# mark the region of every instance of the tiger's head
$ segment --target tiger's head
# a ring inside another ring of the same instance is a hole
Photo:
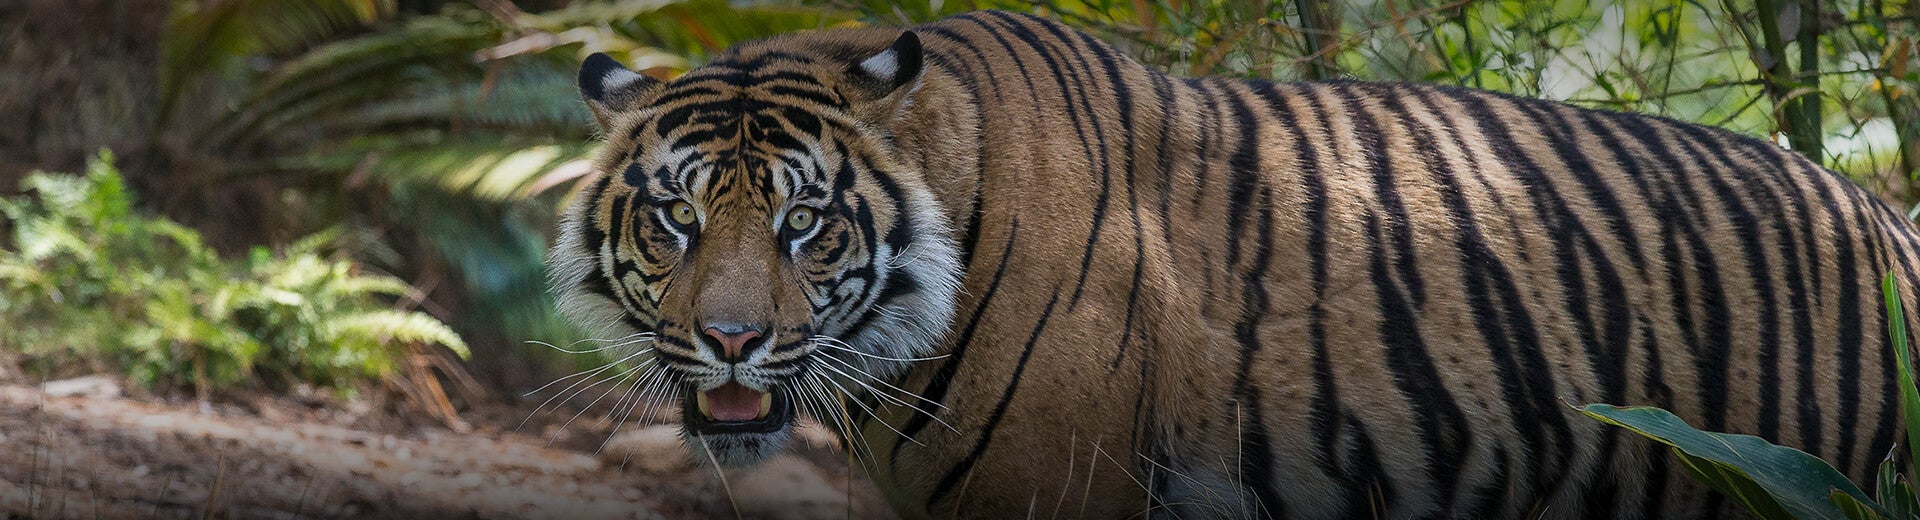
[[[921,83],[922,48],[914,33],[904,32],[888,46],[799,48],[770,44],[737,49],[668,83],[638,74],[597,52],[585,60],[578,77],[580,90],[607,137],[594,162],[597,175],[572,201],[550,260],[550,277],[563,313],[604,338],[649,339],[631,352],[635,372],[653,378],[637,392],[680,399],[687,444],[733,466],[755,463],[781,448],[799,414],[834,422],[845,412],[839,396],[875,388],[936,348],[952,318],[961,267],[949,214],[931,192],[925,175],[889,133],[889,123]]]

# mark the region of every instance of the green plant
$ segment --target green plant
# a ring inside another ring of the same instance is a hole
[[[109,154],[102,152],[83,176],[35,173],[23,183],[30,195],[0,199],[0,209],[13,229],[0,249],[0,339],[0,346],[40,360],[41,370],[57,370],[75,362],[119,368],[141,384],[190,387],[201,393],[259,380],[348,388],[354,382],[400,376],[404,358],[419,345],[439,344],[464,357],[466,343],[446,325],[426,314],[395,309],[395,301],[414,292],[400,279],[365,272],[352,261],[331,259],[321,254],[339,233],[329,232],[309,236],[277,252],[257,246],[246,259],[226,259],[204,244],[199,233],[168,220],[139,214]]]
[[[1920,518],[1920,495],[1916,495],[1910,476],[1916,475],[1913,463],[1920,460],[1920,391],[1916,390],[1907,326],[1894,276],[1890,273],[1881,281],[1891,342],[1897,359],[1901,409],[1908,438],[1909,458],[1902,465],[1896,448],[1878,468],[1871,497],[1821,459],[1796,449],[1772,444],[1758,437],[1699,431],[1665,410],[1651,407],[1620,407],[1593,403],[1578,409],[1590,417],[1626,429],[1672,447],[1675,458],[1704,483],[1729,496],[1758,519],[1835,519],[1858,520],[1881,519],[1907,520]]]
[[[739,41],[835,24],[845,19],[830,12],[775,3],[740,4],[716,0],[565,3],[563,7],[527,13],[511,2],[447,2],[430,7],[390,0],[236,0],[224,2],[176,2],[176,14],[166,27],[154,148],[165,151],[174,166],[156,199],[173,195],[165,210],[188,214],[223,205],[194,203],[192,194],[265,180],[297,196],[269,230],[297,230],[310,222],[343,222],[361,259],[432,288],[433,301],[483,351],[479,369],[514,362],[497,358],[510,339],[534,338],[560,342],[577,339],[569,326],[552,316],[542,268],[555,209],[568,184],[590,172],[584,157],[595,147],[593,119],[580,101],[574,79],[579,62],[588,52],[605,51],[636,67],[666,73],[682,70]],[[215,234],[234,219],[182,219]]]

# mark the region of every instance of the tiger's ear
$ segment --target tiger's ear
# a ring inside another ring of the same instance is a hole
[[[922,71],[923,58],[921,43],[916,33],[910,30],[903,32],[889,47],[850,66],[848,72],[860,84],[865,88],[873,99],[885,98],[918,82]]]
[[[607,128],[610,121],[615,114],[637,108],[648,94],[661,84],[659,81],[628,69],[611,57],[603,53],[596,52],[585,59],[578,74],[578,84],[583,97],[603,129]]]

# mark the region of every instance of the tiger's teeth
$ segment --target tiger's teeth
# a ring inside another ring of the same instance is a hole
[[[756,419],[767,417],[771,410],[773,402],[771,392],[761,394],[759,410],[759,414]]]
[[[712,418],[712,414],[709,410],[709,404],[706,392],[696,392],[697,408],[704,418]]]

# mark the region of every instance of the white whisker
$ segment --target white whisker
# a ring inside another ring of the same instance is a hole
[[[646,415],[650,417],[657,411],[659,406],[665,403],[665,398],[680,382],[674,372],[669,371],[663,373],[656,381],[656,385],[650,386],[641,397],[646,400]],[[623,458],[619,469],[624,470],[633,453],[629,451]],[[623,422],[630,422],[633,409],[628,409],[628,417],[623,417]],[[612,439],[610,434],[608,441]]]
[[[831,379],[824,379],[827,383],[840,390],[842,394],[848,396],[846,400],[851,401],[864,410],[878,422],[889,429],[893,431],[901,437],[917,445],[924,446],[926,445],[920,442],[896,428],[882,419],[876,411],[866,405],[860,400],[852,398],[851,393],[847,389]]]
[[[531,418],[562,395],[566,394],[575,387],[591,379],[592,376],[652,350],[651,348],[633,353],[604,365],[587,373],[586,376],[573,383],[553,396],[544,401],[529,414],[515,430],[517,432],[527,424]],[[559,382],[557,379],[556,381],[527,394],[530,395]],[[563,380],[574,376],[566,376]],[[592,386],[596,386],[601,383],[596,383]]]
[[[739,519],[741,515],[739,507],[733,496],[733,493],[722,468],[713,453],[704,436],[705,435],[695,435],[702,445],[702,450],[706,453],[722,484],[735,516],[737,520]]]
[[[829,348],[842,351],[869,358],[887,361],[904,362],[914,362],[936,360],[950,357],[950,355],[942,355],[929,357],[913,358],[895,358],[877,355],[864,352],[851,348],[830,342],[818,339],[825,336],[815,336],[813,340],[817,346]]]
[[[604,370],[617,364],[620,360],[613,360],[599,366],[557,378],[552,381],[537,388],[521,394],[521,397],[530,397],[554,385],[570,379],[584,375],[590,376],[594,373]]]
[[[665,367],[664,363],[651,366],[636,376],[633,383],[628,386],[628,391],[622,393],[599,423],[595,423],[597,427],[613,422],[613,417],[626,407],[635,394],[644,383],[650,382],[654,374]]]
[[[901,311],[891,308],[885,305],[880,305],[872,308],[872,310],[881,316],[905,323],[913,323],[914,319],[910,316],[901,313]]]
[[[561,431],[565,430],[573,422],[583,415],[604,398],[620,388],[626,381],[631,379],[642,368],[652,363],[656,359],[648,359],[606,380],[582,389],[581,392],[609,381],[616,382],[599,396],[582,408],[565,422],[557,429],[549,440],[549,445],[556,441]]]
[[[885,265],[890,269],[897,270],[908,266],[918,259],[918,255],[913,254],[913,249],[917,243],[910,243],[899,251],[894,254]]]
[[[887,388],[907,395],[920,401],[928,403],[943,410],[949,410],[945,405],[898,387],[855,366],[851,363],[831,356],[817,356],[820,358],[839,362],[843,367],[856,372]],[[843,376],[853,379],[850,375],[842,373]]]
[[[844,406],[838,403],[819,381],[818,377],[809,377],[809,384],[813,393],[819,397],[821,406],[828,413],[823,418],[833,419],[836,428],[840,430],[849,450],[865,469],[877,474],[877,457],[872,452],[870,446],[865,443],[863,438],[853,434],[851,421]],[[861,456],[862,451],[866,451],[866,457]]]
[[[592,339],[585,339],[577,341],[567,347],[561,347],[547,342],[535,340],[527,340],[526,344],[540,345],[556,351],[571,354],[585,354],[605,351],[654,340],[652,333],[637,333],[623,338],[610,340]],[[584,342],[604,342],[609,344],[597,348],[582,350],[574,350],[569,347]]]
[[[651,401],[646,401],[654,392],[655,388],[670,378],[664,363],[653,368],[660,370],[650,370],[641,377],[646,381],[636,381],[634,385],[635,392],[625,408],[617,408],[606,417],[613,422],[613,428],[607,437],[595,450],[596,455],[602,452],[605,448],[618,434],[630,420],[633,412],[642,406],[652,406]],[[615,415],[619,415],[619,419],[614,419]]]
[[[927,416],[937,422],[951,430],[959,431],[935,414],[880,391],[829,365],[816,363],[816,366],[830,370],[865,388],[868,392],[890,402],[910,409]]]

